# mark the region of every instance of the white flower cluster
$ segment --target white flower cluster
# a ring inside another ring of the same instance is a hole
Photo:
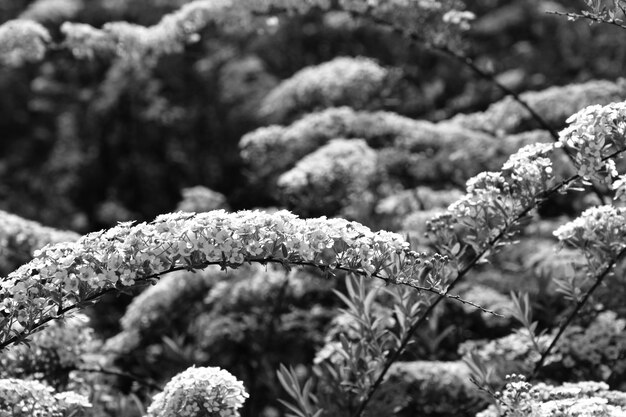
[[[513,220],[527,208],[532,207],[553,182],[552,163],[548,156],[555,148],[554,144],[535,144],[523,147],[504,164],[501,172],[484,172],[467,181],[467,194],[449,206],[447,212],[437,216],[430,221],[428,227],[429,234],[435,238],[440,246],[451,248],[458,243],[471,246],[478,253],[490,246],[492,240],[514,225]],[[462,226],[460,230],[455,230],[454,224]],[[503,235],[499,239],[506,241],[507,236]]]
[[[471,355],[477,355],[483,363],[487,364],[499,373],[493,375],[493,379],[502,378],[503,374],[514,372],[527,373],[531,372],[536,361],[539,359],[540,355],[536,350],[527,331],[523,328],[518,331],[497,339],[487,340],[471,340],[464,342],[460,345],[458,350],[459,354],[467,359]],[[538,345],[544,349],[548,346],[552,339],[551,335],[542,335],[536,338]],[[547,361],[548,363],[556,361],[561,358],[557,355],[552,354]]]
[[[167,323],[169,316],[181,302],[186,303],[189,297],[194,296],[201,299],[205,292],[210,289],[218,277],[217,271],[210,269],[196,273],[184,271],[176,272],[162,278],[153,286],[147,289],[133,299],[127,308],[125,313],[120,320],[122,330],[127,331],[137,330],[142,331],[150,331],[155,326]]]
[[[62,242],[76,241],[80,236],[73,232],[46,227],[37,222],[24,219],[20,217],[0,210],[0,269],[16,267],[30,260],[34,251],[41,248],[46,245]]]
[[[147,417],[236,417],[240,415],[238,410],[242,407],[248,395],[242,383],[227,371],[214,367],[202,367],[198,368],[192,367],[172,378],[166,385],[163,392],[156,395],[148,409]]]
[[[196,187],[184,188],[182,191],[182,200],[178,203],[177,210],[188,212],[205,212],[220,209],[228,209],[228,204],[224,195],[220,193],[203,186],[194,186]]]
[[[570,368],[576,379],[615,380],[622,378],[626,373],[626,319],[619,317],[614,311],[604,311],[597,316],[587,327],[571,326],[566,331],[556,347],[556,351],[563,357],[562,363],[566,368]]]
[[[88,24],[70,22],[66,22],[61,25],[61,32],[65,35],[64,45],[71,51],[73,55],[79,58],[92,58],[96,56],[110,55],[114,54],[116,50],[116,46],[114,41],[107,33]]]
[[[18,19],[8,21],[0,25],[0,63],[12,66],[18,66],[28,62],[37,61],[42,60],[46,52],[46,43],[51,40],[49,32],[40,24],[31,20]]]
[[[316,66],[307,67],[297,72],[290,78],[282,82],[270,92],[261,104],[260,114],[278,122],[283,122],[308,111],[335,106],[348,105],[356,109],[364,109],[369,108],[383,97],[390,73],[387,69],[381,66],[371,59],[363,57],[339,57]]]
[[[345,206],[351,201],[358,200],[359,204],[364,204],[363,195],[375,176],[376,172],[377,154],[362,139],[334,139],[298,162],[295,167],[281,175],[277,182],[287,200],[293,203],[301,210],[312,210],[317,207],[323,212],[331,213],[329,209],[332,202],[340,202]]]
[[[620,208],[610,205],[588,208],[578,217],[572,221],[560,227],[553,233],[562,243],[579,249],[595,257],[599,260],[607,260],[613,258],[626,247],[626,208]]]
[[[5,343],[17,334],[27,334],[40,322],[52,319],[61,311],[74,303],[97,298],[104,290],[134,285],[136,281],[146,281],[177,269],[200,269],[212,264],[235,268],[246,262],[275,262],[289,265],[310,264],[325,268],[343,268],[370,276],[374,275],[395,282],[403,282],[423,275],[424,261],[433,261],[439,266],[446,258],[416,253],[408,249],[409,244],[399,235],[384,231],[374,232],[360,224],[341,219],[301,219],[285,210],[270,214],[258,211],[243,211],[235,213],[214,211],[199,214],[175,213],[162,215],[152,222],[139,224],[123,223],[111,229],[86,235],[74,243],[65,243],[48,246],[35,253],[35,258],[6,277],[0,285],[0,306],[6,317],[6,323],[0,331],[1,343]]]
[[[76,415],[76,408],[88,408],[92,406],[87,399],[81,395],[72,392],[56,393],[55,395],[53,388],[36,381],[28,381],[12,378],[0,379],[0,415],[9,417],[62,417],[66,415]]]
[[[590,106],[573,115],[567,120],[569,126],[560,133],[560,142],[568,149],[575,152],[574,160],[580,176],[587,180],[595,180],[611,184],[613,178],[618,175],[614,160],[606,158],[613,153],[626,149],[626,102],[617,102],[604,106],[598,105]]]
[[[442,18],[443,22],[450,23],[458,26],[462,30],[468,30],[470,27],[470,21],[474,20],[476,16],[474,13],[468,11],[450,10],[444,14]]]
[[[585,83],[554,87],[539,91],[522,93],[521,98],[546,120],[551,127],[559,128],[565,124],[565,120],[576,112],[588,106],[599,104],[603,105],[626,99],[626,82],[623,78],[616,81],[590,81]],[[508,97],[491,105],[486,111],[464,115],[458,115],[449,120],[467,128],[475,130],[484,131],[497,135],[514,133],[531,128],[539,128],[526,109],[512,98]]]

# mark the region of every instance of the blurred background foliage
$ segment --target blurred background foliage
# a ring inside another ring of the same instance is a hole
[[[4,134],[0,146],[0,208],[50,226],[88,232],[128,219],[145,220],[176,208],[184,188],[201,185],[224,194],[232,209],[278,205],[279,200],[265,189],[250,186],[237,146],[242,135],[269,122],[259,110],[261,101],[279,82],[308,66],[320,64],[340,56],[367,56],[392,72],[396,89],[381,99],[367,101],[368,110],[387,110],[413,118],[438,121],[456,114],[480,111],[503,96],[501,92],[452,59],[425,49],[365,21],[354,21],[342,13],[320,14],[312,13],[302,16],[271,18],[253,28],[230,30],[208,27],[197,42],[187,46],[183,53],[161,57],[154,67],[112,59],[77,60],[64,49],[49,52],[44,62],[16,68],[0,67],[0,128]],[[467,52],[483,67],[493,71],[499,81],[518,92],[601,79],[614,80],[621,75],[626,60],[623,36],[607,25],[591,25],[544,13],[548,10],[565,10],[559,2],[478,0],[466,4],[478,16],[466,38]],[[180,1],[153,1],[125,2],[109,0],[82,2],[57,1],[65,6],[72,19],[98,26],[107,21],[122,20],[149,25],[184,2]],[[14,0],[1,2],[0,17],[3,21],[20,16],[34,2]],[[55,34],[64,16],[30,13]],[[68,7],[80,3],[75,10]]]

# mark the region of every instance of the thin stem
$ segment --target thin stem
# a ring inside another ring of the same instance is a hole
[[[536,364],[530,378],[534,378],[538,373],[550,353],[556,345],[558,341],[577,315],[581,309],[587,302],[591,296],[602,283],[617,263],[626,253],[626,249],[624,247],[596,278],[595,282],[585,294],[583,298],[579,300],[573,310],[559,328],[559,330],[549,346],[542,354],[540,359]]]

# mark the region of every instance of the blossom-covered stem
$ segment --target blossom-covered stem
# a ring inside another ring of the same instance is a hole
[[[276,263],[285,266],[313,266],[330,273],[335,269],[348,271],[396,284],[404,284],[418,290],[439,295],[444,294],[437,287],[436,278],[447,261],[447,257],[436,254],[419,253],[409,250],[409,244],[399,235],[383,231],[375,233],[360,224],[340,219],[301,219],[285,210],[272,214],[248,211],[233,213],[215,211],[201,214],[176,213],[159,216],[154,222],[141,224],[123,223],[107,231],[88,234],[75,243],[67,243],[48,246],[39,251],[33,260],[12,273],[2,283],[2,304],[5,315],[0,348],[22,340],[45,324],[72,310],[96,300],[106,293],[130,288],[138,283],[152,282],[167,273],[184,269],[192,270],[205,268],[210,265],[219,265],[223,268],[236,268],[245,263]],[[459,297],[450,297],[463,302]]]
[[[144,386],[157,391],[163,391],[163,387],[159,385],[152,381],[147,380],[137,375],[127,372],[111,369],[100,367],[95,368],[79,368],[75,370],[79,372],[90,373],[95,373],[122,377],[130,379]]]
[[[530,378],[535,378],[543,365],[546,359],[557,343],[560,338],[584,305],[585,305],[591,296],[609,274],[613,268],[626,254],[626,247],[618,253],[599,275],[596,276],[594,284],[589,289],[582,298],[577,302],[575,307],[564,322],[560,326],[558,331],[551,343],[541,355],[540,359],[536,364]]]

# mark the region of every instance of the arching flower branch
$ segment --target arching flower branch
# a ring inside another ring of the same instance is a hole
[[[383,231],[375,232],[357,223],[341,219],[302,219],[284,210],[273,214],[256,211],[232,213],[215,211],[201,214],[177,213],[162,215],[152,222],[139,224],[123,223],[111,229],[86,235],[76,242],[49,245],[35,253],[35,258],[9,275],[0,286],[0,305],[3,315],[0,333],[0,348],[16,342],[59,315],[97,299],[106,292],[118,291],[136,284],[153,280],[168,272],[183,269],[200,269],[212,264],[218,264],[225,268],[235,268],[247,262],[278,263],[285,266],[312,265],[328,271],[340,269],[439,294],[439,276],[447,261],[447,257],[410,251],[408,243],[398,234]]]

